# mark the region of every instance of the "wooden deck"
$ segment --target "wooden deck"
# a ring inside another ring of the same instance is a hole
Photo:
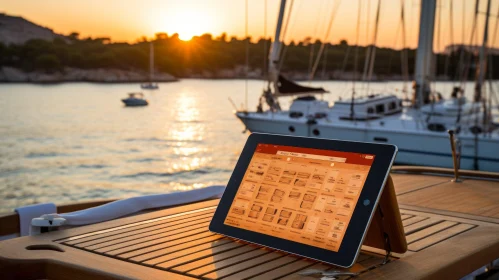
[[[218,201],[215,200],[168,209],[80,228],[76,228],[32,237],[21,238],[0,242],[0,271],[11,271],[8,277],[31,277],[58,279],[66,277],[75,279],[93,277],[97,279],[127,278],[160,279],[320,279],[320,275],[304,276],[298,274],[308,269],[339,270],[330,265],[230,239],[208,231],[208,226]],[[464,179],[462,183],[451,183],[449,177],[419,174],[402,174],[391,174],[394,180],[409,251],[403,255],[394,255],[389,263],[372,269],[367,269],[383,261],[382,251],[364,246],[358,261],[349,271],[362,273],[356,278],[365,279],[450,279],[459,278],[492,261],[499,258],[499,183],[488,180]],[[42,250],[25,250],[28,245],[40,245]]]

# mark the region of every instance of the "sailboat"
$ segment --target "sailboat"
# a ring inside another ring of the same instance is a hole
[[[142,89],[151,89],[151,90],[155,89],[159,89],[159,88],[158,84],[153,82],[154,80],[154,48],[152,40],[150,43],[150,53],[149,57],[150,61],[149,62],[149,82],[146,83],[142,83],[141,86]]]
[[[474,101],[467,101],[462,94],[455,94],[448,100],[440,99],[430,93],[430,85],[433,55],[433,39],[436,4],[436,0],[421,0],[420,26],[412,106],[404,108],[400,99],[390,94],[376,94],[336,101],[331,107],[327,102],[313,97],[317,93],[325,93],[324,89],[302,87],[280,75],[278,69],[281,42],[280,35],[287,0],[281,1],[275,36],[269,56],[269,76],[268,87],[263,93],[256,111],[241,110],[236,112],[236,116],[241,120],[247,130],[257,132],[361,141],[388,143],[397,145],[399,150],[395,164],[428,165],[439,167],[451,167],[452,155],[449,145],[448,129],[455,131],[459,142],[461,163],[459,168],[499,172],[499,131],[490,120],[490,108],[481,93],[481,89],[484,82],[487,39],[485,35],[480,53],[479,68]],[[278,97],[300,95],[292,103],[289,110],[281,110]],[[484,33],[488,32],[488,16],[490,12],[490,0],[489,1]],[[263,110],[263,101],[268,105],[268,110]]]

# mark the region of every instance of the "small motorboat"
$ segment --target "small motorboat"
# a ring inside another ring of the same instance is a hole
[[[122,99],[122,101],[125,105],[126,106],[130,107],[141,106],[147,106],[148,104],[148,102],[144,97],[143,93],[129,93],[128,96],[129,94],[128,98]]]

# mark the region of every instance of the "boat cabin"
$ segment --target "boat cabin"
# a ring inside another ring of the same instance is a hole
[[[143,99],[144,97],[143,93],[139,92],[131,92],[133,93],[128,93],[128,98],[130,98]]]
[[[315,118],[320,118],[326,116],[329,109],[328,101],[318,100],[313,96],[302,96],[304,97],[299,97],[293,100],[289,110],[289,116],[292,118],[299,118],[305,116],[311,116]]]
[[[359,121],[375,119],[385,116],[401,113],[403,108],[401,100],[394,95],[378,94],[374,95],[370,95],[363,97],[355,98],[352,103],[352,98],[336,101],[331,108],[331,112],[338,114],[340,119],[345,120],[355,120]]]
[[[465,130],[469,130],[473,134],[492,130],[496,127],[492,126],[488,127],[483,124],[485,124],[484,117],[488,117],[482,111],[482,102],[468,102],[465,97],[455,97],[448,100],[426,105],[420,109],[428,123],[427,128],[432,131],[441,132],[446,132],[449,128],[458,127],[464,127]]]

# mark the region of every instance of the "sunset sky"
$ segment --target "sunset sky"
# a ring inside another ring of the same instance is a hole
[[[124,41],[133,42],[142,36],[152,37],[156,32],[179,33],[182,39],[188,39],[195,35],[210,33],[216,36],[224,32],[231,36],[243,37],[245,33],[245,0],[96,0],[75,1],[59,0],[23,0],[7,1],[3,0],[0,11],[12,15],[22,16],[29,20],[63,34],[77,31],[83,36],[99,37],[104,36],[111,37],[113,41]],[[308,36],[315,38],[324,39],[327,24],[335,3],[340,1],[339,9],[328,41],[336,43],[341,39],[346,39],[350,44],[355,42],[357,11],[358,3],[362,2],[363,14],[361,22],[360,44],[365,45],[372,35],[367,40],[366,31],[369,24],[371,35],[373,30],[377,0],[294,0],[289,27],[285,40],[301,40]],[[382,0],[381,14],[377,46],[401,48],[400,36],[395,46],[396,32],[399,25],[401,0]],[[266,1],[268,6],[267,27],[267,36],[273,36],[280,0],[249,0],[249,33],[253,38],[263,36],[264,32],[264,9]],[[462,43],[463,2],[465,6],[465,39],[468,44],[474,7],[474,0],[452,0],[454,7],[454,43]],[[403,0],[406,8],[407,45],[414,48],[417,42],[420,0]],[[440,47],[438,47],[438,33],[435,33],[435,49],[441,49],[450,43],[450,0],[442,0],[437,3],[441,13]],[[499,5],[499,1],[493,1],[491,12],[491,26],[490,35],[492,40]],[[484,15],[480,15],[478,26],[480,41],[483,34]],[[486,1],[482,0],[480,5],[481,11],[486,12]],[[499,37],[496,41],[495,46],[499,46]],[[288,9],[292,1],[288,0]],[[370,11],[368,20],[366,11]]]

